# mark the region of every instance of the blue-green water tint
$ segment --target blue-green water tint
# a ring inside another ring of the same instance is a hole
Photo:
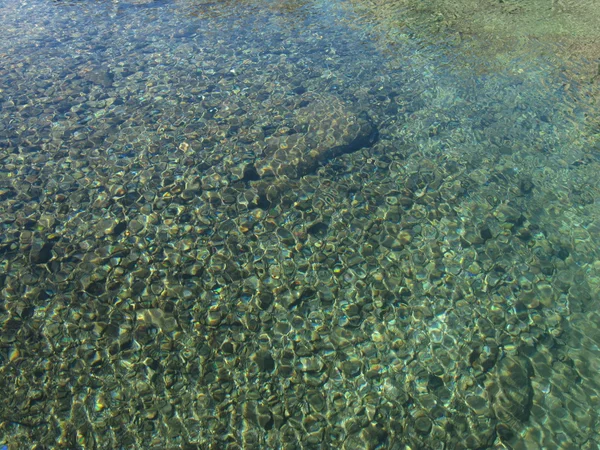
[[[1,375],[0,444],[14,449],[38,445],[71,448],[362,448],[597,448],[598,286],[598,118],[594,72],[547,38],[531,39],[500,54],[485,47],[485,32],[458,39],[452,27],[439,31],[397,10],[382,16],[366,2],[47,2],[38,0],[26,3],[8,1],[0,7],[0,133]]]

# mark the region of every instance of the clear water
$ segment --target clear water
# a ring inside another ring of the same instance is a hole
[[[6,1],[0,5],[0,390],[0,446],[15,448],[445,448],[592,449],[598,447],[599,288],[598,71],[594,4],[501,2],[483,6],[478,2],[260,1]]]

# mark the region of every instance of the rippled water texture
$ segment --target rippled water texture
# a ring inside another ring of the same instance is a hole
[[[550,1],[198,1],[4,1],[0,9],[0,448],[196,449],[597,449],[599,445],[600,337],[599,327],[600,249],[598,73],[598,7],[590,2]]]

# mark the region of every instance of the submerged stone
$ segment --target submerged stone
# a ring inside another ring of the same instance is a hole
[[[260,177],[269,176],[296,178],[312,173],[321,165],[334,158],[373,145],[378,139],[378,130],[366,112],[353,112],[348,105],[335,97],[331,96],[300,103],[298,108],[292,113],[294,125],[285,135],[273,135],[265,138],[263,153],[255,162],[256,172]]]

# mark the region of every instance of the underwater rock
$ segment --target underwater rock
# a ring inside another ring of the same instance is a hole
[[[93,67],[83,71],[83,78],[88,81],[103,87],[106,88],[111,88],[113,84],[114,79],[114,75],[111,71],[106,68],[102,67]]]
[[[299,107],[293,111],[293,127],[286,134],[280,135],[273,134],[265,139],[263,153],[254,163],[257,173],[260,177],[269,176],[296,178],[312,173],[321,165],[334,158],[373,145],[377,140],[379,131],[365,112],[355,113],[349,110],[347,105],[335,97],[327,97],[299,103]]]
[[[533,393],[533,389],[530,378],[532,374],[532,370],[530,362],[525,357],[509,355],[500,360],[497,372],[497,391],[494,396],[493,407],[496,416],[499,421],[506,424],[510,427],[514,428],[528,419],[531,411]]]

